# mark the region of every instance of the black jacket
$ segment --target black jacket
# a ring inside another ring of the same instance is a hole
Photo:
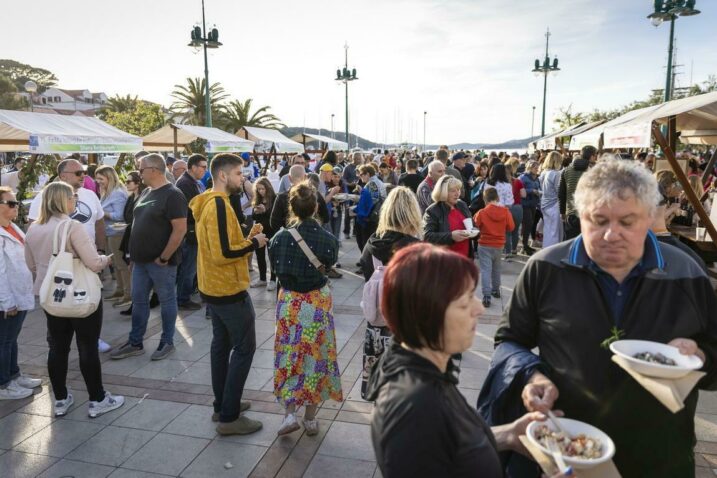
[[[371,424],[372,440],[377,463],[384,478],[413,477],[474,477],[495,478],[503,476],[496,443],[491,430],[467,402],[456,386],[457,382],[451,370],[451,360],[447,372],[443,373],[433,364],[426,359],[393,343],[371,370],[367,395],[368,400],[376,401]]]
[[[289,214],[289,205],[288,203],[289,191],[285,191],[277,195],[272,209],[269,223],[271,230],[275,233],[287,225]],[[317,193],[318,210],[317,214],[322,224],[328,224],[330,219],[326,204],[320,193]]]
[[[610,435],[616,446],[615,462],[623,477],[679,477],[694,476],[693,448],[695,444],[694,417],[698,396],[697,388],[715,389],[717,385],[717,298],[706,275],[693,260],[674,247],[660,243],[649,233],[645,243],[644,266],[626,303],[620,324],[625,339],[640,339],[666,343],[677,337],[694,339],[706,355],[705,376],[685,401],[685,408],[676,414],[672,413],[611,360],[611,352],[600,344],[610,336],[615,320],[579,237],[548,248],[531,257],[520,275],[495,337],[496,343],[513,342],[528,350],[539,348],[541,361],[549,370],[548,376],[559,389],[559,398],[554,407],[564,411],[567,417],[590,423]]]
[[[375,233],[370,236],[363,250],[360,261],[365,281],[369,280],[374,271],[372,256],[376,257],[380,261],[386,266],[395,252],[399,249],[419,241],[418,238],[395,231],[388,230],[382,237],[378,237]]]
[[[578,158],[572,162],[569,166],[562,170],[560,179],[558,195],[560,214],[574,214],[574,207],[573,200],[575,191],[579,180],[583,173],[587,171],[589,167],[589,159]]]
[[[200,194],[199,188],[195,179],[189,175],[189,171],[185,171],[182,175],[176,182],[175,186],[182,191],[187,201],[188,205],[194,197]],[[189,208],[187,216],[187,231],[185,237],[188,243],[196,245],[197,243],[195,228],[195,220],[191,211]]]
[[[452,239],[448,217],[451,209],[447,203],[443,202],[438,202],[430,205],[426,210],[424,214],[424,241],[439,245],[446,245],[450,246],[456,243]],[[472,216],[468,207],[462,200],[459,199],[455,207],[462,213],[465,218],[471,218]],[[474,257],[474,245],[473,241],[469,239],[469,257]]]

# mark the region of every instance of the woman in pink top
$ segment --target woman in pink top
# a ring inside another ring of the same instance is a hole
[[[506,165],[506,171],[509,181],[511,182],[514,202],[509,208],[515,225],[514,231],[506,233],[506,241],[504,251],[507,257],[517,254],[517,248],[520,237],[520,227],[523,217],[523,209],[521,203],[521,199],[526,197],[526,192],[525,187],[521,180],[517,178],[517,169],[519,162],[517,159],[511,159]]]

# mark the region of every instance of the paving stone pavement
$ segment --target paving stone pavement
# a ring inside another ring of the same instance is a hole
[[[380,477],[374,458],[368,425],[372,406],[360,398],[360,381],[364,327],[359,306],[364,279],[353,273],[359,254],[354,240],[344,240],[340,255],[345,277],[332,281],[339,362],[345,402],[324,402],[318,413],[321,433],[311,438],[301,431],[282,437],[275,436],[284,414],[272,395],[274,318],[275,294],[262,289],[250,290],[257,317],[256,333],[258,346],[244,396],[253,402],[247,416],[263,421],[264,429],[250,436],[218,437],[210,420],[212,399],[209,359],[211,328],[202,310],[193,313],[181,312],[177,321],[176,352],[164,361],[150,362],[149,353],[115,362],[102,354],[104,386],[113,393],[126,395],[127,403],[121,408],[93,420],[87,417],[87,395],[79,369],[76,350],[71,355],[68,383],[75,397],[75,406],[65,418],[55,419],[52,415],[52,400],[46,366],[47,345],[44,315],[38,309],[27,316],[19,341],[21,368],[26,373],[43,378],[43,387],[25,400],[0,402],[0,475],[4,478],[110,477],[114,478],[193,477]],[[503,299],[496,300],[480,321],[473,347],[464,356],[459,389],[474,404],[490,363],[496,324],[524,262],[520,259],[503,264]],[[717,476],[717,393],[701,393],[696,420],[698,444],[696,450],[697,477]],[[119,315],[118,310],[105,306],[102,338],[114,346],[125,343],[131,320]],[[152,314],[144,344],[150,352],[157,346],[161,332],[158,308]]]

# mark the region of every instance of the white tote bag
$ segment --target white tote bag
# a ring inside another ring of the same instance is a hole
[[[73,221],[69,220],[59,223],[54,232],[53,243],[53,254],[49,263],[47,273],[41,285],[39,297],[41,307],[48,313],[56,317],[79,318],[87,317],[97,310],[101,297],[101,283],[97,274],[88,269],[80,259],[67,252],[67,243]]]

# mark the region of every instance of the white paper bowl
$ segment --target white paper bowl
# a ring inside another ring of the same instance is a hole
[[[615,455],[615,447],[614,443],[608,435],[599,429],[589,424],[575,420],[563,418],[557,418],[560,424],[566,432],[572,436],[583,434],[588,437],[599,440],[602,446],[602,454],[600,458],[592,459],[582,459],[563,455],[565,463],[577,469],[585,469],[594,467],[609,461]],[[548,449],[541,445],[535,435],[536,430],[539,426],[544,425],[554,431],[558,431],[549,420],[542,422],[533,421],[529,424],[526,430],[526,436],[530,443],[539,448],[543,453],[552,458],[552,454]]]
[[[612,352],[626,360],[631,369],[643,375],[653,377],[660,378],[675,379],[683,377],[693,370],[698,370],[702,368],[703,364],[702,360],[698,357],[694,355],[684,355],[675,347],[669,345],[656,342],[640,340],[618,340],[609,345]],[[675,361],[677,365],[673,366],[647,362],[633,357],[635,354],[649,352],[654,354],[659,353]]]

